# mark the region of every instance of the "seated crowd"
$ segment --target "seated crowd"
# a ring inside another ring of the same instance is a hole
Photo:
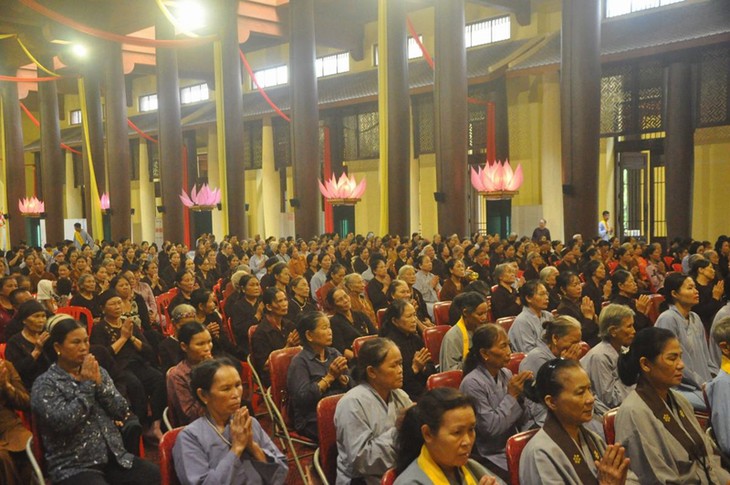
[[[180,483],[283,483],[289,470],[286,457],[256,419],[246,372],[252,372],[258,385],[268,389],[273,379],[272,352],[288,348],[296,352],[288,366],[285,404],[293,432],[318,443],[317,404],[325,397],[343,395],[334,412],[337,483],[376,483],[393,468],[397,483],[508,483],[518,474],[522,483],[728,483],[730,456],[730,286],[730,239],[722,235],[716,243],[674,240],[668,249],[634,240],[558,241],[479,235],[460,241],[456,235],[426,239],[415,233],[411,238],[327,235],[308,241],[201,237],[191,252],[183,244],[106,243],[97,248],[70,241],[43,248],[18,247],[2,255],[0,265],[0,484],[30,483],[31,468],[24,452],[31,425],[44,450],[45,473],[52,483],[160,483],[160,470],[142,457],[141,442],[156,447],[163,435],[163,413],[171,427],[183,426],[171,453]],[[522,432],[532,432],[516,466],[506,452],[509,439]],[[442,388],[431,381],[453,371],[458,383]],[[700,421],[712,423],[711,434]]]

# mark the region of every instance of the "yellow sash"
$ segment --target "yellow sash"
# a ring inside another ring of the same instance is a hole
[[[723,355],[722,357],[721,370],[725,371],[726,373],[730,374],[730,359],[729,359]]]
[[[420,468],[431,481],[435,485],[449,485],[449,482],[442,470],[433,460],[425,445],[423,445],[419,457],[417,458],[417,462]],[[477,481],[465,465],[459,468],[463,474],[466,485],[476,485]]]
[[[462,360],[463,362],[465,360],[470,348],[469,341],[469,337],[463,317],[461,317],[456,325],[461,330],[462,336],[463,345]]]
[[[74,231],[76,241],[78,242],[80,246],[83,246],[84,242],[80,232]]]

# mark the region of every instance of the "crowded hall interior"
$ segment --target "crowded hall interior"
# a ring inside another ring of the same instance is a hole
[[[730,0],[0,0],[0,485],[215,485],[222,484],[385,485],[730,484],[730,229],[724,207],[730,179]]]

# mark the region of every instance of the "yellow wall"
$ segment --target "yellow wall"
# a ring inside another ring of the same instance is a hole
[[[730,126],[698,129],[695,134],[695,161],[693,189],[694,193],[692,208],[688,208],[692,213],[692,235],[695,239],[715,241],[719,235],[728,233],[727,202],[727,189],[730,185]]]

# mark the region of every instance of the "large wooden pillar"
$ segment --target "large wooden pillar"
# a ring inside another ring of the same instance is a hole
[[[41,156],[41,182],[42,198],[45,204],[46,217],[45,221],[46,231],[46,241],[52,244],[64,240],[63,187],[65,176],[65,158],[62,152],[61,145],[60,126],[57,87],[55,82],[39,83],[38,91],[40,122]],[[52,65],[51,58],[40,61],[47,65]]]
[[[164,211],[162,215],[164,239],[181,244],[184,240],[183,217],[183,206],[179,196],[182,188],[183,148],[177,52],[173,49],[159,48],[156,51],[157,73],[158,123],[162,200]],[[159,18],[156,24],[156,35],[158,39],[170,39],[174,37],[174,29],[167,19]]]
[[[381,171],[385,165],[387,172],[387,183],[380,190],[387,190],[387,230],[389,234],[406,236],[410,234],[410,102],[408,80],[407,38],[406,17],[406,2],[381,0],[379,5],[380,15],[379,23],[385,22],[385,28],[379,31],[379,102]]]
[[[111,232],[113,240],[118,241],[123,238],[131,236],[131,158],[127,124],[126,94],[121,45],[113,42],[107,48],[107,58],[105,86],[106,90],[107,130],[107,145],[109,165],[109,191],[111,212]],[[147,175],[140,173],[140,178]]]
[[[25,175],[22,124],[17,84],[12,82],[0,82],[0,91],[2,98],[2,108],[5,154],[5,182],[7,198],[7,205],[2,201],[2,210],[9,215],[9,242],[11,246],[19,245],[21,240],[26,240],[25,227],[25,222],[18,208],[18,201],[25,196]],[[2,69],[3,74],[12,76],[16,74],[15,69]]]
[[[597,222],[600,216],[598,209],[598,186],[600,115],[600,93],[601,71],[600,57],[601,15],[601,0],[563,0],[562,6],[561,109],[561,131],[563,174],[563,204],[565,216],[565,239],[579,232],[586,238],[594,237],[597,233]]]
[[[224,146],[220,147],[224,152],[227,202],[225,206],[228,216],[228,233],[240,237],[247,237],[247,225],[245,207],[246,201],[244,163],[244,139],[242,77],[238,37],[238,0],[219,0],[219,32],[221,51],[221,79],[223,87]]]
[[[295,234],[307,240],[319,233],[321,216],[320,199],[317,182],[320,175],[319,158],[319,122],[317,80],[315,70],[315,59],[314,0],[299,0],[289,3],[290,13],[290,58],[291,74],[290,79],[291,101],[291,139],[294,183],[294,198],[298,200],[298,207],[295,214]]]
[[[436,138],[435,142],[436,154],[437,192],[438,229],[441,234],[456,234],[463,236],[468,233],[467,220],[467,127],[468,121],[467,96],[466,57],[464,33],[465,17],[463,0],[440,0],[435,3],[435,82],[434,99],[436,127]]]
[[[694,131],[692,119],[692,72],[690,64],[683,60],[673,60],[666,68],[666,129],[665,133],[666,195],[667,241],[672,240],[677,237],[686,238],[691,236],[692,222],[692,198],[694,155]]]

